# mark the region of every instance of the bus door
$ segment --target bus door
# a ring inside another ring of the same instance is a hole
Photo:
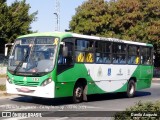
[[[56,92],[56,96],[60,97],[71,96],[72,96],[73,90],[73,88],[72,90],[75,81],[74,68],[73,51],[73,45],[75,45],[71,42],[64,42],[64,44],[62,45],[60,45],[58,57],[57,62],[57,79],[56,86],[60,87],[59,88]]]

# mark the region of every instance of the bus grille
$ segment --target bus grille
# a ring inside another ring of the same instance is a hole
[[[15,85],[26,86],[30,86],[34,87],[38,86],[39,82],[34,82],[22,81],[17,81],[15,80],[13,81]]]

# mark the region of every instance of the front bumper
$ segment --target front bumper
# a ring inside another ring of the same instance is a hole
[[[16,94],[29,96],[33,96],[47,98],[54,98],[55,96],[55,83],[53,81],[47,85],[45,86],[30,87],[28,86],[19,86],[14,84],[10,84],[7,80],[6,82],[6,89],[7,93],[12,94]]]

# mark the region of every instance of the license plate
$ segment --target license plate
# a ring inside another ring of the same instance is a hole
[[[16,89],[20,92],[24,92],[29,93],[27,92],[33,91],[27,88],[18,88]]]

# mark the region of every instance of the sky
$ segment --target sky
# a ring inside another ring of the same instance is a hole
[[[31,25],[32,29],[30,30],[41,32],[48,32],[55,31],[55,27],[56,17],[54,14],[55,10],[55,1],[57,0],[26,0],[26,3],[29,3],[31,7],[29,12],[32,13],[36,11],[38,11],[37,17],[37,21],[33,22]],[[84,2],[87,0],[59,0],[60,2],[60,31],[65,31],[65,29],[69,29],[69,21],[71,21],[73,15],[75,15],[75,8],[76,8]],[[7,4],[10,5],[16,0],[7,0]],[[19,1],[21,0],[17,0]]]

